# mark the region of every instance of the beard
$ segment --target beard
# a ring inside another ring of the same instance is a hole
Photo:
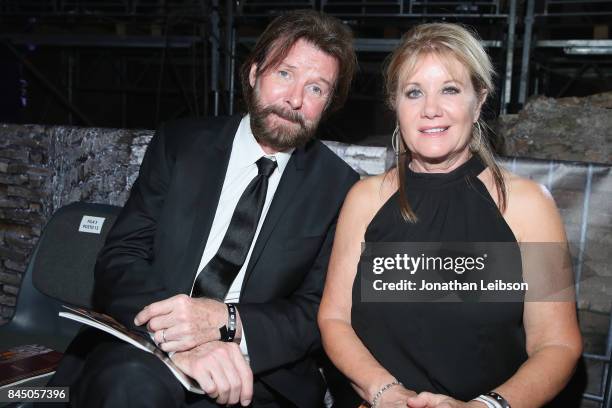
[[[318,119],[315,123],[308,124],[301,113],[297,112],[274,105],[262,106],[259,99],[257,87],[252,92],[247,105],[250,117],[250,122],[252,133],[257,141],[277,151],[282,151],[303,146],[314,137],[318,124]],[[271,126],[266,123],[266,119],[271,115],[275,115],[293,124],[287,125],[279,124]]]

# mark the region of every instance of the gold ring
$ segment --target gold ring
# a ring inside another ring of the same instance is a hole
[[[167,341],[165,335],[165,333],[166,329],[163,329],[162,332],[162,341],[163,339],[162,343],[166,343]]]

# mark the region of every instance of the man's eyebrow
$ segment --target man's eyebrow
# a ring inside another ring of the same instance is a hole
[[[320,81],[325,83],[329,88],[332,88],[332,84],[326,79],[322,77],[319,77],[319,79]]]
[[[279,69],[280,67],[284,67],[288,68],[296,70],[295,69],[298,67],[289,64],[285,62],[281,62],[281,64],[279,64]]]

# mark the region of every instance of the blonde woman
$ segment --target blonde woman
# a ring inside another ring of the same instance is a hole
[[[501,170],[494,160],[484,134],[480,113],[487,96],[492,93],[492,64],[477,38],[466,29],[455,24],[423,24],[412,29],[392,55],[386,73],[388,102],[397,116],[396,141],[399,165],[385,174],[359,181],[348,194],[339,219],[323,297],[318,318],[325,349],[333,362],[350,380],[359,396],[375,407],[538,407],[551,400],[569,380],[582,350],[573,302],[458,303],[363,302],[356,279],[362,242],[505,242],[514,243],[566,241],[563,225],[553,200],[545,189],[531,181]],[[340,397],[339,406],[350,406]]]

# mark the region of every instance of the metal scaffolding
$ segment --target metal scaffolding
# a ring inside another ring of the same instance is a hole
[[[550,72],[562,73],[569,78],[556,95],[556,97],[566,96],[565,93],[574,82],[589,72],[596,75],[603,86],[601,90],[612,90],[612,42],[605,28],[607,38],[594,39],[592,31],[587,38],[581,38],[577,32],[579,28],[592,30],[597,24],[607,27],[612,16],[612,0],[547,0],[541,1],[527,0],[525,15],[525,25],[518,100],[521,106],[525,103],[529,95],[538,94],[541,90],[544,77]],[[556,29],[563,32],[563,38],[550,39],[549,29]]]
[[[159,121],[185,115],[204,116],[221,114],[218,103],[226,78],[220,74],[219,62],[224,36],[219,24],[221,14],[217,0],[72,1],[66,0],[38,1],[0,0],[0,22],[3,28],[0,37],[5,48],[23,67],[33,81],[67,111],[67,124],[79,124],[130,127],[129,120],[137,105],[148,104],[152,106],[147,115],[152,118],[151,125]],[[86,104],[87,99],[117,94],[115,103],[121,106],[120,122],[95,118],[96,113],[88,112],[78,105]],[[36,63],[33,50],[51,50],[62,75],[51,75],[48,64]],[[112,83],[91,83],[91,75],[98,72],[103,63],[108,68],[106,73]]]
[[[412,25],[427,21],[454,21],[468,24],[478,29],[500,72],[496,108],[497,113],[513,112],[526,102],[528,96],[542,91],[550,81],[550,75],[560,73],[570,78],[551,96],[562,96],[582,77],[597,77],[604,88],[610,81],[612,62],[612,40],[608,38],[546,38],[546,27],[569,21],[573,24],[607,24],[612,13],[611,0],[498,0],[154,0],[0,0],[0,36],[7,52],[19,61],[32,78],[69,112],[70,123],[105,123],[80,106],[83,93],[107,92],[120,95],[121,119],[115,126],[128,126],[135,95],[149,95],[155,106],[154,119],[166,119],[187,114],[203,116],[233,113],[241,94],[236,88],[237,66],[257,36],[272,18],[289,9],[307,8],[319,10],[336,16],[352,27],[356,34],[355,47],[359,54],[363,77],[355,86],[350,97],[370,101],[379,91],[381,60],[397,45],[400,35]],[[96,60],[95,52],[100,60],[115,59],[116,82],[111,86],[83,84],[85,59]],[[52,78],[43,64],[38,63],[28,49],[33,47],[57,50],[63,71],[60,79]]]

